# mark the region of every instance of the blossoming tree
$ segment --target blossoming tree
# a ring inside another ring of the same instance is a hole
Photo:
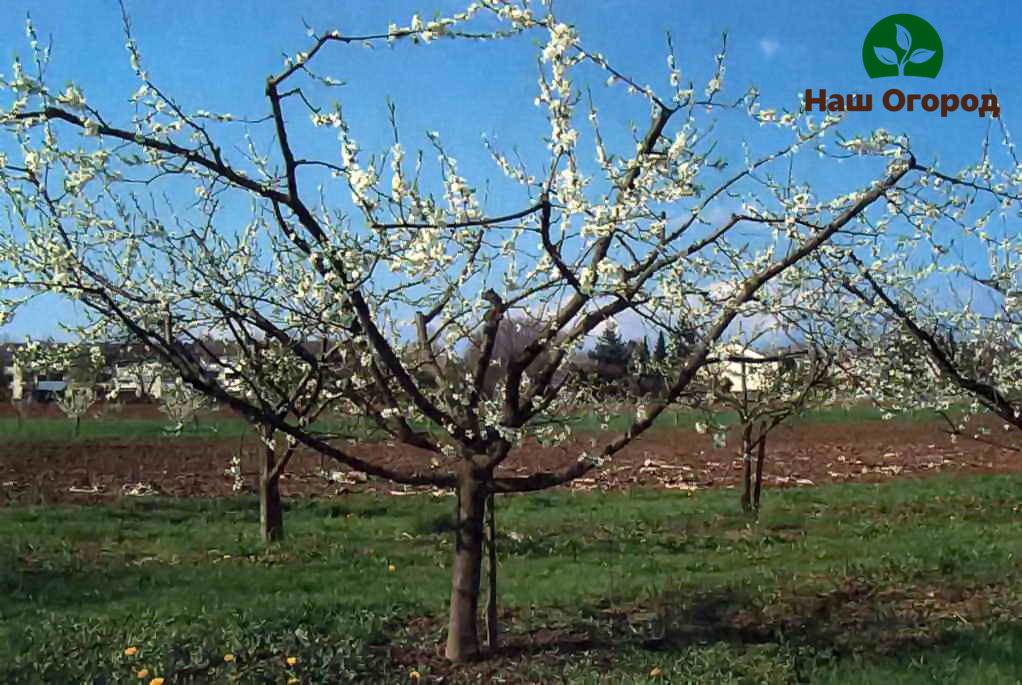
[[[1022,210],[1022,165],[1006,126],[1001,121],[1000,134],[984,142],[979,160],[950,175],[936,165],[920,166],[919,188],[888,195],[885,215],[876,221],[900,221],[911,229],[897,237],[901,249],[893,253],[855,253],[830,275],[847,299],[840,308],[844,322],[836,328],[845,334],[848,346],[868,347],[872,352],[852,361],[850,369],[868,395],[892,412],[929,407],[942,415],[952,439],[961,435],[1021,452],[1015,432],[1022,429],[1022,269],[1022,241],[1013,222]],[[979,415],[995,416],[1001,423],[1006,438],[997,438],[986,425],[970,426],[970,420]]]
[[[43,344],[36,341],[30,341],[16,349],[14,356],[15,365],[20,367],[20,372],[31,378],[40,374],[59,374],[63,376],[64,389],[55,394],[56,406],[73,422],[72,437],[78,438],[82,418],[98,399],[98,379],[106,362],[99,346],[81,346],[55,343]],[[19,422],[23,419],[19,414]]]
[[[459,501],[446,655],[455,661],[480,654],[477,624],[485,503],[491,493],[525,493],[564,484],[598,468],[651,426],[664,409],[683,393],[738,319],[779,314],[803,285],[800,265],[822,250],[854,239],[860,216],[886,194],[912,186],[916,167],[909,151],[884,139],[868,148],[870,179],[819,200],[792,160],[811,157],[840,119],[760,108],[756,91],[723,101],[724,53],[717,55],[704,86],[684,81],[668,42],[665,88],[655,88],[622,72],[542,3],[481,0],[462,12],[361,35],[311,31],[308,45],[265,81],[265,117],[187,110],[147,72],[128,23],[128,53],[137,77],[132,109],[100,112],[77,84],[54,88],[44,80],[47,55],[29,26],[33,68],[17,62],[3,86],[0,121],[7,135],[0,175],[10,220],[0,232],[0,316],[9,316],[28,299],[44,292],[74,299],[89,315],[79,332],[93,339],[126,333],[158,354],[188,386],[273,432],[361,472],[398,483],[456,488]],[[428,135],[435,166],[421,153],[410,161],[392,112],[393,144],[368,156],[359,143],[359,128],[381,126],[379,121],[350,121],[341,104],[321,104],[340,81],[317,72],[324,56],[352,45],[394,43],[397,50],[440,49],[450,41],[509,41],[523,50],[540,38],[536,103],[547,119],[533,155],[517,160],[491,140],[485,142],[502,186],[499,210],[490,210],[437,133]],[[658,399],[638,408],[625,432],[576,448],[569,462],[523,475],[513,470],[517,446],[529,435],[574,447],[563,414],[575,401],[568,364],[595,328],[629,309],[657,325],[677,315],[699,334]],[[391,467],[384,455],[364,456],[317,430],[301,407],[325,398],[349,404],[392,439],[422,450],[421,466],[411,471]],[[501,322],[525,315],[544,322],[543,331],[508,361],[493,392],[484,392]],[[233,361],[240,382],[228,384],[207,369],[193,349],[210,330],[231,337],[252,353]],[[295,385],[266,394],[274,376],[245,381],[261,364],[253,350],[270,342]],[[620,130],[602,125],[597,104],[605,101],[649,113],[645,129]],[[730,164],[715,157],[720,127],[763,136]],[[443,363],[442,357],[473,340],[477,349],[468,368]],[[303,342],[329,340],[330,354],[311,354]]]
[[[740,501],[744,513],[758,515],[759,511],[768,438],[771,432],[811,409],[822,405],[834,398],[834,380],[830,377],[831,363],[826,350],[811,348],[780,352],[767,356],[743,356],[739,353],[723,359],[732,369],[736,365],[740,370],[736,377],[722,378],[720,367],[710,363],[707,369],[710,378],[704,394],[696,405],[708,418],[696,426],[702,432],[712,431],[716,440],[724,440],[726,428],[717,421],[716,414],[722,407],[734,413],[741,430],[740,454],[743,464],[743,489]]]

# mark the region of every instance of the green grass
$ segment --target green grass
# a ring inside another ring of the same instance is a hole
[[[87,417],[82,419],[78,436],[73,435],[73,422],[65,418],[31,418],[19,423],[16,417],[0,417],[0,434],[9,442],[18,443],[65,442],[98,442],[115,440],[119,442],[143,442],[178,437],[192,440],[221,441],[237,440],[243,435],[253,434],[250,424],[239,417],[218,415],[204,417],[196,424],[190,423],[185,425],[180,432],[171,433],[171,422],[162,418],[123,418],[113,415],[104,417]],[[356,419],[339,419],[335,418],[317,423],[316,428],[327,431],[337,431],[363,440],[373,435],[367,422]]]
[[[286,516],[289,539],[266,552],[258,540],[256,502],[243,498],[210,501],[125,498],[105,506],[0,509],[0,682],[135,682],[138,668],[175,682],[287,682],[405,682],[410,669],[451,682],[555,682],[561,675],[576,683],[877,683],[1014,683],[1022,679],[1022,514],[1022,476],[984,476],[838,486],[771,492],[758,523],[738,514],[734,491],[703,491],[691,496],[647,491],[584,494],[558,491],[498,499],[501,582],[507,640],[513,649],[484,664],[453,670],[436,657],[448,593],[452,498],[348,496],[336,501],[291,501]],[[300,658],[295,668],[286,666],[287,655]],[[140,648],[131,658],[122,652],[129,645]]]
[[[101,418],[88,417],[82,420],[78,437],[73,437],[73,422],[63,418],[30,418],[19,424],[16,418],[0,417],[0,433],[9,442],[20,443],[60,442],[65,441],[96,442],[113,440],[131,442],[142,442],[163,439],[168,436],[169,421],[159,418],[121,418],[114,415]],[[251,427],[242,418],[217,415],[201,419],[198,425],[187,424],[178,435],[183,438],[207,440],[237,440],[241,435],[251,433]],[[791,425],[822,423],[854,423],[883,420],[883,410],[864,406],[822,408],[792,419]],[[319,422],[315,427],[325,431],[339,432],[361,440],[381,439],[382,435],[364,420],[334,417]],[[666,410],[657,420],[652,429],[693,428],[696,422],[706,420],[702,414],[688,410]],[[603,419],[596,414],[582,414],[573,423],[575,430],[581,432],[599,432]],[[921,410],[897,415],[903,421],[938,422],[940,418],[932,411]],[[632,414],[615,414],[608,425],[610,430],[620,432],[626,430],[634,418]],[[716,413],[715,420],[727,426],[737,425],[737,414],[729,411]]]
[[[866,422],[883,421],[885,412],[881,409],[870,406],[837,406],[820,408],[792,418],[789,425],[812,424],[852,424]],[[653,426],[653,430],[662,429],[680,428],[692,429],[697,422],[706,420],[704,414],[689,410],[679,410],[667,409],[659,416]],[[921,409],[897,414],[895,418],[900,421],[931,423],[942,421],[935,411]],[[600,429],[603,419],[599,416],[592,414],[586,414],[578,417],[575,424],[576,430],[596,432]],[[634,415],[626,414],[615,414],[608,423],[609,429],[618,432],[626,430],[634,419]],[[738,414],[733,411],[722,411],[714,413],[714,421],[726,426],[734,426],[738,424]]]
[[[23,443],[59,442],[63,441],[94,442],[115,440],[119,442],[142,442],[166,439],[171,425],[168,420],[156,418],[122,418],[114,416],[102,418],[82,418],[78,437],[73,434],[73,422],[65,418],[29,418],[19,424],[17,418],[5,417],[0,418],[0,433],[8,442]],[[208,440],[236,440],[250,429],[247,423],[240,418],[217,417],[202,419],[198,425],[187,424],[178,435],[182,438]]]

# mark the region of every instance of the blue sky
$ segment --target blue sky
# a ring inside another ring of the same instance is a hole
[[[973,158],[989,121],[961,111],[944,118],[927,113],[887,112],[879,104],[880,95],[890,86],[921,93],[996,93],[1006,125],[1017,133],[1022,92],[1017,84],[1022,65],[1015,29],[1022,24],[1022,7],[1016,3],[987,3],[967,8],[959,3],[907,2],[812,3],[684,2],[661,0],[559,0],[554,4],[561,19],[578,27],[588,47],[602,52],[620,69],[654,85],[666,86],[664,33],[672,33],[684,79],[693,79],[699,88],[709,77],[722,30],[730,34],[726,93],[736,95],[752,84],[760,88],[764,106],[797,107],[797,94],[807,89],[874,94],[874,112],[850,116],[843,129],[855,134],[878,126],[911,136],[918,156],[951,169]],[[318,69],[348,83],[336,93],[366,150],[378,149],[388,142],[386,97],[393,99],[409,148],[424,145],[423,131],[438,130],[472,181],[501,180],[480,144],[480,134],[488,134],[505,147],[541,148],[543,113],[531,105],[535,92],[535,38],[489,45],[446,43],[425,48],[399,44],[395,49],[333,46]],[[276,2],[222,0],[214,3],[125,0],[146,69],[157,83],[189,110],[201,109],[252,116],[265,114],[264,78],[281,67],[283,51],[293,54],[309,45],[303,20],[320,32],[335,28],[346,34],[383,32],[391,21],[406,25],[415,11],[427,17],[460,9],[465,3],[349,0]],[[7,0],[0,5],[0,73],[7,73],[14,54],[28,55],[23,22],[29,12],[41,36],[54,40],[49,82],[58,87],[71,78],[82,86],[89,100],[116,122],[131,115],[126,99],[138,87],[127,61],[119,7],[113,0],[43,3]],[[939,78],[869,79],[861,65],[862,40],[875,22],[892,13],[915,13],[930,22],[942,37],[945,57]],[[0,335],[45,337],[56,333],[55,319],[75,317],[72,307],[48,300],[24,309]],[[607,127],[644,119],[644,109],[633,104],[601,109],[601,121]],[[837,167],[817,181],[835,193],[852,190]],[[491,210],[514,208],[519,198],[493,196]]]

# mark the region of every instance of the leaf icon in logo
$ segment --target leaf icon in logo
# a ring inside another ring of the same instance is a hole
[[[898,61],[896,53],[890,48],[874,46],[874,51],[878,59],[883,63],[889,65],[898,65]]]
[[[863,65],[871,78],[895,76],[900,78],[904,76],[934,78],[939,71],[944,60],[944,48],[939,35],[932,25],[920,17],[912,14],[890,14],[874,24],[862,42],[861,53]]]
[[[935,54],[935,50],[917,49],[909,55],[909,61],[915,63],[922,63],[927,61]]]
[[[903,50],[907,52],[911,47],[912,40],[911,35],[908,30],[899,24],[895,24],[897,35],[897,45]]]

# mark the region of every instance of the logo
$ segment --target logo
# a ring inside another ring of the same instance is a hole
[[[878,21],[867,34],[862,49],[863,64],[870,78],[877,78],[893,76],[911,76],[935,78],[939,72],[943,61],[943,48],[941,40],[935,29],[925,19],[909,14],[895,14]]]
[[[925,20],[911,14],[894,14],[876,23],[866,36],[862,50],[863,64],[870,78],[879,78],[891,76],[911,76],[936,78],[943,64],[943,44],[935,29]],[[1000,117],[1000,109],[997,95],[992,92],[980,95],[972,93],[925,93],[905,92],[898,87],[891,87],[882,96],[882,106],[889,111],[921,111],[937,113],[943,118],[954,112],[976,112],[981,119],[989,113],[994,118]],[[803,100],[805,112],[873,112],[873,93],[828,93],[825,88],[806,88]]]

